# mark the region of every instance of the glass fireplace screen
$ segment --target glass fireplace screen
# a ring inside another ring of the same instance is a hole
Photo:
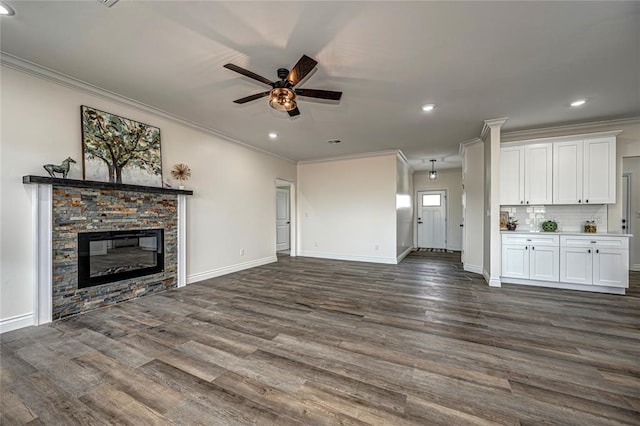
[[[164,268],[163,241],[163,229],[147,229],[145,230],[134,230],[78,233],[78,288],[88,287],[162,272]]]

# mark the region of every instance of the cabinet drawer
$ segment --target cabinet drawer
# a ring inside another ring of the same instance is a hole
[[[535,246],[559,246],[559,235],[545,234],[531,233],[533,234],[516,234],[512,235],[502,234],[502,244],[534,245]]]
[[[600,247],[613,248],[625,250],[628,250],[628,237],[611,237],[597,236],[561,236],[560,243],[562,247]]]

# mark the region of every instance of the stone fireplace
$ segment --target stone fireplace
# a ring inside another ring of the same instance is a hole
[[[192,191],[33,176],[25,176],[23,182],[36,184],[34,192],[34,229],[37,237],[36,306],[36,325],[112,304],[184,285],[186,280],[185,265],[185,231],[186,195],[191,195]]]

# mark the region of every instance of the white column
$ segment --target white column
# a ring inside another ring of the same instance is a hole
[[[186,196],[182,194],[177,195],[178,203],[177,209],[178,211],[178,224],[177,247],[178,262],[177,269],[177,273],[178,287],[184,287],[186,284]]]
[[[34,299],[33,308],[35,325],[41,325],[52,321],[52,185],[48,184],[34,184],[32,206],[33,228],[33,242],[35,262],[34,279]]]

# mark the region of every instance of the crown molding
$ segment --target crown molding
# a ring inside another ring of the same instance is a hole
[[[511,131],[502,133],[501,138],[502,141],[512,141],[534,139],[549,137],[553,137],[554,134],[563,133],[574,134],[582,132],[595,131],[606,128],[637,124],[640,124],[640,117],[629,117],[631,118],[616,119],[566,125],[532,129]]]
[[[471,146],[479,143],[483,143],[483,140],[478,137],[476,137],[469,139],[459,143],[459,156],[462,157],[465,149]]]
[[[366,158],[395,155],[400,157],[401,155],[401,159],[406,162],[406,158],[403,153],[399,150],[395,149],[396,150],[389,150],[374,152],[366,153],[352,154],[341,156],[329,157],[317,159],[309,160],[302,160],[297,162],[297,164],[310,164],[328,162],[346,160]]]
[[[483,128],[481,132],[480,139],[485,140],[490,128],[498,127],[499,128],[503,126],[509,118],[510,117],[504,117],[502,118],[493,119],[485,120],[484,123]]]
[[[623,130],[612,130],[608,131],[591,133],[577,134],[574,133],[566,135],[536,138],[532,139],[524,139],[510,140],[505,142],[501,141],[501,144],[511,146],[516,146],[524,144],[538,143],[559,142],[580,139],[589,139],[607,137],[617,137]]]
[[[295,164],[295,160],[268,151],[251,145],[236,139],[217,130],[199,124],[181,117],[111,91],[102,88],[68,75],[4,52],[0,50],[0,65],[5,66],[14,70],[37,77],[62,86],[87,93],[107,100],[112,101],[147,112],[217,137],[229,142],[237,144],[251,150],[265,154]]]

